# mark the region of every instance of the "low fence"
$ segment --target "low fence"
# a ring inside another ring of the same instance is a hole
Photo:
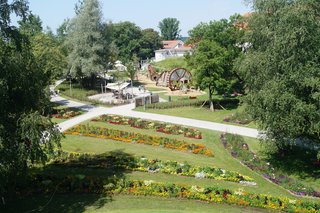
[[[191,99],[187,100],[183,100],[170,102],[152,103],[150,104],[148,101],[145,107],[147,109],[166,109],[184,107],[196,107],[205,106],[209,105],[209,101],[199,100],[194,99]],[[226,99],[214,99],[213,101],[216,109],[217,108],[221,108],[221,106],[226,107],[237,105],[240,103],[239,99],[235,98],[230,98]],[[142,105],[141,105],[139,106],[144,106]]]
[[[159,103],[159,95],[151,95],[149,96],[136,98],[135,101],[135,107],[136,107],[142,106],[147,105],[145,106],[155,104]]]

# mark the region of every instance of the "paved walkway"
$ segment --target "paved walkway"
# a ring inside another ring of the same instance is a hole
[[[110,108],[102,107],[97,107],[65,99],[59,96],[55,96],[50,101],[65,105],[69,107],[79,108],[83,110],[87,111],[87,113],[73,118],[59,124],[61,131],[64,131],[82,122],[104,114],[113,114],[153,120],[194,127],[223,132],[231,133],[249,137],[258,138],[259,134],[257,130],[255,129],[237,126],[218,123],[178,117],[174,116],[170,116],[150,113],[140,112],[133,111],[134,107],[134,104],[127,105],[114,107]]]

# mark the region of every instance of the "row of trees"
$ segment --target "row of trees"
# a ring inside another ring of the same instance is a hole
[[[106,23],[102,21],[102,11],[98,0],[83,0],[76,7],[76,16],[72,19],[63,23],[58,32],[66,32],[63,34],[65,39],[64,43],[68,51],[68,70],[70,75],[75,78],[76,77],[83,79],[91,79],[90,87],[93,87],[94,81],[94,77],[100,72],[109,68],[113,65],[116,60],[120,60],[126,64],[131,63],[134,58],[139,60],[154,57],[154,51],[162,47],[161,39],[175,39],[179,37],[179,21],[173,18],[168,18],[159,23],[159,27],[162,33],[162,38],[158,32],[150,28],[143,30],[135,24],[129,21],[117,23],[108,22]]]

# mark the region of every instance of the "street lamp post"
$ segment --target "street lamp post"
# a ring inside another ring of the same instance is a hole
[[[70,98],[72,95],[72,80],[71,75],[66,76],[69,78],[70,86]]]

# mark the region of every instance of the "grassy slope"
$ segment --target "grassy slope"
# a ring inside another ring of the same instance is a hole
[[[156,69],[158,72],[165,71],[169,71],[176,68],[184,68],[189,69],[189,68],[185,60],[186,59],[182,57],[180,58],[171,58],[158,62],[152,63],[152,64]]]
[[[170,213],[215,212],[237,213],[238,212],[267,212],[266,210],[240,207],[221,204],[208,204],[203,202],[199,202],[187,200],[161,198],[155,197],[149,198],[151,197],[136,196],[138,197],[123,195],[109,197],[90,194],[69,194],[67,195],[55,195],[49,203],[43,208],[41,208],[43,206],[50,200],[51,196],[47,195],[29,197],[22,200],[16,200],[10,203],[6,209],[0,209],[1,212],[24,212],[40,208],[41,210],[41,212],[58,212],[62,213],[95,212],[104,212],[117,213],[121,212],[136,213],[142,213],[146,212],[151,213],[161,213],[166,212]],[[17,205],[18,202],[21,205]]]
[[[291,196],[287,191],[267,181],[257,174],[241,164],[233,158],[230,155],[223,147],[219,140],[220,133],[205,130],[201,130],[204,136],[203,140],[189,139],[182,136],[166,135],[168,137],[172,137],[190,142],[204,144],[214,152],[215,156],[214,158],[183,152],[145,145],[137,144],[129,144],[115,141],[68,135],[63,141],[62,145],[64,149],[68,151],[85,152],[102,153],[116,150],[120,150],[124,152],[138,156],[144,156],[148,158],[156,158],[164,160],[177,160],[181,162],[187,161],[191,164],[200,166],[203,165],[215,166],[238,172],[242,174],[247,175],[255,179],[258,184],[256,187],[250,186],[244,186],[239,184],[221,181],[203,180],[199,180],[191,178],[183,178],[170,175],[159,175],[155,180],[161,177],[161,181],[167,181],[171,182],[174,180],[181,183],[192,184],[196,184],[203,183],[203,185],[214,184],[219,184],[222,186],[233,189],[244,188],[248,191],[259,193],[268,193],[275,195]],[[98,122],[91,122],[90,125],[109,127],[107,128],[122,129],[128,131],[152,134],[154,135],[165,135],[151,130],[144,130],[132,128],[127,126],[115,125]],[[132,177],[138,176],[141,177],[148,177],[147,179],[154,177],[146,173],[132,173],[127,176]],[[250,143],[259,142],[250,139]]]

